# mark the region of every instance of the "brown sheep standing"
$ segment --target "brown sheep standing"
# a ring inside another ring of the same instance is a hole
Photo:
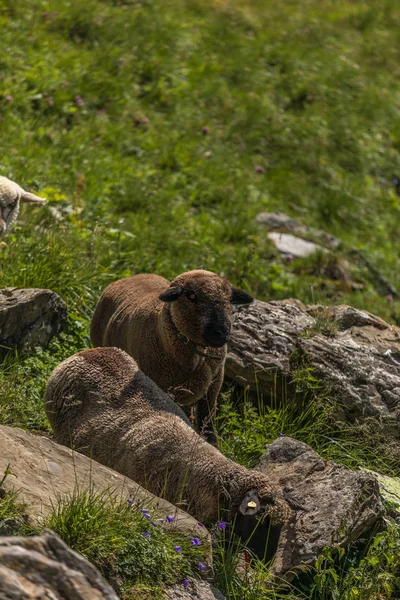
[[[241,532],[244,538],[253,531],[256,517],[268,517],[261,520],[266,524],[272,523],[276,546],[281,525],[287,520],[290,510],[281,490],[274,488],[265,474],[249,470],[227,458],[194,431],[180,408],[151,380],[139,370],[134,360],[118,348],[99,348],[82,351],[64,361],[53,372],[48,382],[45,395],[46,412],[58,442],[70,446],[139,483],[151,492],[181,506],[201,521],[208,523],[224,517],[231,519],[238,514]]]
[[[20,205],[20,203],[31,203],[42,204],[46,201],[32,193],[27,192],[16,183],[3,176],[0,176],[0,237],[6,233],[8,233],[14,224],[18,216]]]
[[[215,415],[216,403],[224,377],[224,366],[232,320],[231,304],[249,304],[254,299],[245,292],[233,288],[227,280],[209,271],[195,270],[180,275],[171,282],[155,274],[140,274],[114,282],[105,289],[98,302],[91,325],[91,338],[94,346],[116,346],[128,352],[137,362],[141,370],[152,379],[179,404],[185,407],[195,406],[199,403],[196,420],[199,428],[206,425],[206,419],[210,412]]]

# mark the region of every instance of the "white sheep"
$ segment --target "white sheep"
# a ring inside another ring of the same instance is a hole
[[[20,203],[30,203],[43,204],[46,200],[37,196],[33,193],[27,192],[16,183],[3,176],[0,176],[0,237],[9,232],[16,221],[19,213]]]

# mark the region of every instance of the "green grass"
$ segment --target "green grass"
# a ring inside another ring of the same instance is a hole
[[[190,537],[177,531],[174,526],[166,521],[166,516],[162,515],[164,522],[159,521],[160,516],[153,513],[144,513],[146,507],[135,501],[128,503],[126,498],[120,498],[111,493],[102,493],[84,492],[77,490],[71,496],[64,499],[55,505],[46,525],[60,536],[70,547],[84,556],[98,567],[103,575],[114,582],[117,586],[122,599],[138,597],[145,598],[145,593],[154,593],[153,597],[162,597],[162,588],[177,582],[183,585],[183,579],[199,576],[199,563],[204,563],[209,549],[204,545],[192,546]]]
[[[17,492],[4,489],[3,485],[8,476],[13,473],[12,472],[9,465],[3,474],[1,474],[0,485],[0,526],[2,525],[3,521],[8,520],[7,525],[7,529],[12,530],[12,533],[16,535],[32,535],[38,532],[37,528],[28,521],[27,516],[26,506],[19,501]]]
[[[392,180],[400,175],[400,8],[396,0],[332,0],[276,3],[271,0],[88,0],[84,3],[74,0],[0,0],[0,132],[1,142],[0,173],[49,198],[45,208],[24,207],[18,225],[0,247],[0,286],[46,287],[56,291],[68,303],[68,329],[45,350],[38,350],[28,357],[11,352],[0,366],[0,423],[49,432],[42,401],[46,381],[53,368],[66,357],[89,345],[88,329],[96,298],[109,282],[132,273],[153,271],[169,278],[190,268],[210,268],[264,300],[294,296],[308,303],[347,303],[373,312],[394,323],[400,324],[400,302],[391,299],[362,260],[348,259],[351,248],[363,253],[382,276],[400,289],[400,247],[398,243],[399,192]],[[364,466],[398,475],[399,453],[395,445],[381,437],[372,422],[350,427],[334,421],[332,413],[340,400],[321,388],[306,365],[300,366],[294,378],[296,404],[251,404],[246,396],[238,405],[232,392],[225,397],[218,424],[223,452],[242,463],[254,466],[267,443],[282,432],[309,443],[324,456],[352,467]],[[341,251],[290,262],[281,259],[253,219],[259,212],[280,210],[308,225],[321,228],[343,239]],[[350,585],[361,591],[373,579],[376,599],[391,596],[379,583],[388,575],[397,578],[395,567],[381,559],[378,571],[352,551],[356,576]],[[230,599],[277,598],[281,592],[265,589],[264,566],[257,564],[257,583],[244,583],[233,576],[218,579]],[[292,598],[313,597],[354,599],[345,589],[323,573],[327,565],[320,563],[306,592],[286,592]],[[223,551],[220,573],[232,573],[236,554]],[[329,322],[322,318],[316,329],[334,335]],[[394,528],[385,533],[389,546],[399,533]],[[340,583],[346,575],[335,570]]]
[[[286,3],[282,6],[269,1],[211,2],[167,0],[158,11],[152,3],[97,1],[64,3],[60,0],[13,3],[3,0],[0,5],[2,32],[2,95],[0,99],[1,171],[26,185],[37,187],[52,200],[49,208],[26,211],[18,238],[9,238],[10,248],[2,251],[3,279],[11,285],[43,281],[73,300],[73,307],[93,303],[93,296],[104,283],[104,273],[117,277],[131,271],[156,271],[170,276],[197,265],[219,271],[263,298],[296,295],[304,298],[357,301],[389,318],[397,318],[398,307],[379,297],[369,282],[362,293],[327,289],[322,278],[302,272],[280,260],[252,221],[258,211],[284,209],[307,224],[322,227],[341,237],[347,246],[366,250],[373,263],[400,288],[397,224],[400,202],[391,179],[399,172],[400,124],[396,101],[399,97],[398,31],[400,12],[393,0],[377,5],[375,1]],[[263,166],[265,173],[256,173],[255,165]],[[50,209],[60,208],[56,218]]]
[[[290,436],[309,445],[326,459],[341,463],[351,469],[368,468],[389,476],[400,476],[400,454],[398,442],[385,434],[384,429],[380,429],[375,419],[367,418],[355,423],[348,423],[342,420],[340,409],[340,399],[335,398],[321,383],[315,376],[312,368],[300,361],[292,373],[290,380],[284,383],[280,397],[276,391],[271,394],[271,399],[264,399],[260,393],[255,397],[244,390],[233,388],[223,396],[217,421],[220,450],[230,458],[250,468],[256,466],[267,446],[281,435]],[[289,382],[292,389],[289,397],[285,387]]]

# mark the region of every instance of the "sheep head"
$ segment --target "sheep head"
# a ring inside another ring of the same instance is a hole
[[[0,176],[0,237],[9,231],[14,224],[18,216],[20,205],[20,203],[29,203],[42,204],[46,201],[32,193],[27,192],[16,183],[3,176]]]
[[[231,490],[230,518],[233,522],[234,531],[260,559],[271,560],[276,553],[282,528],[289,520],[295,507],[291,503],[282,490],[272,485],[265,476],[253,471],[250,476],[246,474],[242,483],[248,491],[244,491],[239,482],[237,488]]]
[[[232,287],[227,280],[212,272],[201,270],[195,270],[180,275],[173,280],[170,285],[159,297],[162,302],[169,303],[173,323],[181,334],[198,346],[221,348],[228,342],[232,324],[232,304],[247,304],[252,302],[254,298],[245,292]]]

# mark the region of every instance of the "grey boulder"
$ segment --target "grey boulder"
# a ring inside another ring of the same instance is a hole
[[[262,225],[268,229],[277,231],[288,232],[297,236],[308,239],[310,238],[323,246],[332,250],[338,249],[342,244],[341,240],[324,231],[300,224],[299,222],[283,213],[272,213],[264,212],[258,214],[255,219],[256,223]]]
[[[8,537],[0,538],[0,600],[37,600],[41,599],[74,600],[118,600],[118,596],[97,570],[81,556],[70,549],[53,532],[46,532],[40,536],[34,537]]]
[[[374,525],[382,515],[384,511],[377,480],[374,474],[363,471],[352,471],[333,462],[324,460],[308,445],[288,437],[278,439],[268,446],[256,469],[267,474],[271,481],[282,486],[285,492],[299,507],[294,513],[290,521],[282,530],[273,567],[274,575],[290,579],[301,565],[312,564],[322,552],[325,546],[343,546],[357,539]]]
[[[318,244],[287,233],[271,232],[266,236],[270,239],[280,253],[284,255],[299,258],[303,258],[311,255],[318,251],[322,252],[326,252],[326,249]]]
[[[339,398],[338,409],[341,419],[352,421],[372,417],[392,436],[400,438],[400,329],[365,311],[346,306],[325,308],[321,306],[306,306],[298,301],[274,301],[268,303],[257,301],[250,306],[237,309],[225,369],[226,376],[255,391],[259,389],[268,399],[277,381],[290,380],[300,358],[312,369],[313,373],[334,398]]]
[[[27,289],[5,288],[0,290],[0,350],[16,347],[24,350],[28,350],[35,346],[45,347],[54,336],[59,333],[67,318],[67,308],[63,300],[55,293],[49,290],[41,289]]]
[[[54,506],[60,501],[70,497],[76,490],[100,493],[107,492],[122,500],[132,499],[160,516],[172,515],[176,518],[172,526],[183,535],[200,537],[210,550],[210,557],[207,563],[211,565],[211,542],[209,534],[204,527],[200,527],[194,518],[165,500],[155,496],[130,479],[92,460],[88,457],[56,443],[44,437],[35,435],[23,430],[0,425],[0,481],[7,469],[12,472],[7,475],[3,484],[4,491],[12,491],[17,493],[18,501],[26,505],[26,511],[31,522],[40,526],[50,515]],[[13,523],[1,521],[0,526],[10,527]]]

